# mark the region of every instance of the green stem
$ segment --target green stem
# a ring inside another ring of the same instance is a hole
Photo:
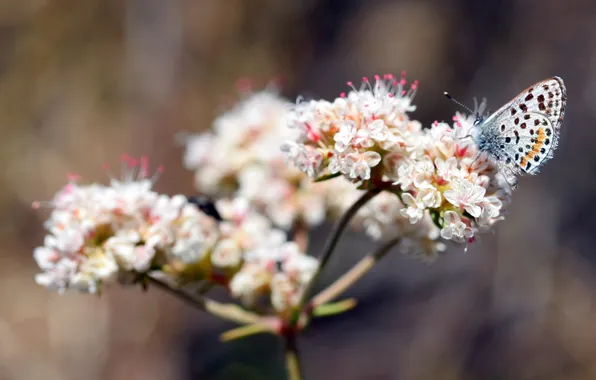
[[[288,380],[302,380],[301,367],[300,358],[296,343],[296,335],[292,333],[285,336],[284,335],[285,351],[286,368],[288,375]]]
[[[340,314],[345,312],[355,307],[357,302],[354,298],[351,298],[340,301],[322,304],[316,307],[312,307],[312,317],[323,317]]]
[[[194,307],[207,312],[223,319],[231,321],[241,325],[248,324],[255,324],[261,320],[260,316],[251,312],[247,311],[236,305],[232,304],[222,304],[216,301],[207,298],[203,296],[192,296],[181,290],[170,287],[169,285],[155,278],[148,276],[148,281],[153,285]]]
[[[225,332],[220,335],[220,341],[226,342],[258,334],[265,333],[271,333],[275,334],[277,332],[274,328],[274,323],[269,323],[261,322],[255,324],[245,325],[229,330]]]
[[[357,211],[370,200],[381,192],[381,189],[376,188],[367,191],[353,204],[350,207],[337,222],[327,240],[321,253],[317,258],[319,262],[317,270],[310,281],[305,288],[298,305],[301,307],[305,302],[312,288],[318,279],[336,247],[342,234]]]
[[[362,259],[347,272],[318,294],[310,301],[311,309],[313,309],[329,302],[336,298],[348,289],[373,268],[375,264],[385,256],[395,245],[399,243],[400,238],[395,238],[388,241],[377,249],[376,251],[368,255]]]

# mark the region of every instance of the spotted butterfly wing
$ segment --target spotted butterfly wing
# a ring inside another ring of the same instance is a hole
[[[557,146],[559,133],[564,115],[566,104],[566,90],[562,79],[558,77],[552,77],[530,86],[509,102],[478,125],[483,131],[484,150],[496,157],[499,162],[504,164],[515,173],[536,174],[541,166],[552,157],[553,153]],[[480,147],[483,150],[482,143]]]

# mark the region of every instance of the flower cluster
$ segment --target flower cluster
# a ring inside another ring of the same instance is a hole
[[[314,183],[300,171],[293,167],[285,164],[283,155],[279,148],[283,141],[293,137],[295,133],[287,128],[288,103],[271,90],[265,90],[251,94],[231,110],[223,114],[215,120],[213,130],[205,133],[187,136],[184,141],[186,146],[184,164],[186,168],[195,172],[195,184],[198,192],[212,197],[235,196],[246,198],[279,227],[289,229],[297,222],[312,226],[322,223],[326,216],[338,213],[327,200],[331,191],[337,195],[338,191],[353,191],[352,187],[343,186],[339,181],[332,183]]]
[[[342,174],[352,181],[366,184],[365,188],[376,187],[394,193],[393,197],[383,195],[361,210],[359,220],[370,235],[377,238],[388,238],[398,236],[414,236],[419,240],[415,251],[422,247],[427,254],[441,249],[443,245],[432,243],[440,237],[459,242],[472,241],[476,233],[488,229],[502,217],[503,206],[508,202],[510,189],[499,172],[498,166],[479,150],[470,137],[474,118],[456,114],[453,126],[437,122],[425,129],[418,121],[409,119],[408,112],[416,109],[411,103],[418,85],[415,81],[407,92],[404,88],[406,83],[403,73],[399,80],[390,75],[376,76],[374,85],[365,77],[362,87],[342,95],[331,103],[323,100],[298,103],[289,117],[291,129],[300,131],[299,137],[285,142],[281,148],[290,162],[313,178],[320,178]]]
[[[187,201],[186,197],[179,195],[172,197],[158,194],[150,189],[155,178],[148,178],[148,163],[146,158],[137,159],[124,157],[129,168],[123,181],[113,179],[109,186],[96,184],[88,185],[79,185],[74,177],[51,201],[52,212],[45,225],[49,233],[45,238],[44,245],[35,249],[34,256],[43,273],[36,275],[36,283],[61,291],[75,289],[96,294],[102,284],[130,278],[124,274],[140,274],[148,272],[162,261],[177,260],[188,263],[200,261],[211,248],[218,238],[218,230],[216,222]]]
[[[486,231],[497,221],[503,218],[504,207],[509,203],[511,188],[495,163],[484,153],[480,152],[469,136],[474,125],[475,117],[456,114],[453,127],[443,123],[434,122],[431,128],[422,130],[415,143],[416,148],[407,155],[393,154],[387,157],[386,167],[393,173],[392,177],[401,190],[401,199],[405,207],[401,211],[413,224],[423,219],[429,214],[440,230],[441,237],[458,242],[473,241],[476,233]]]
[[[253,210],[246,199],[219,200],[216,205],[222,221],[218,221],[204,213],[184,196],[178,195],[171,197],[153,192],[152,187],[155,178],[148,178],[148,163],[146,158],[136,159],[124,157],[128,168],[124,180],[112,180],[109,186],[95,184],[79,185],[74,177],[51,201],[52,212],[45,225],[49,231],[42,246],[35,249],[34,256],[43,273],[36,275],[36,283],[61,292],[71,289],[98,294],[102,285],[114,282],[131,283],[145,275],[165,277],[177,284],[197,284],[204,281],[228,286],[232,295],[251,306],[262,296],[270,295],[270,303],[277,312],[289,311],[295,305],[317,267],[317,260],[301,252],[295,243],[287,241],[284,232],[274,228],[267,218]]]
[[[347,95],[343,94],[332,102],[322,100],[305,102],[298,102],[289,118],[289,127],[299,132],[297,139],[284,142],[282,148],[288,160],[312,178],[340,173],[355,181],[368,180],[379,175],[373,175],[373,169],[380,166],[384,153],[397,150],[402,151],[409,149],[410,121],[406,113],[416,110],[412,103],[418,85],[415,81],[408,91],[404,89],[406,85],[405,74],[398,80],[388,73],[382,77],[376,76],[373,84],[365,77],[360,91],[347,82],[353,89]]]
[[[268,220],[261,215],[251,210],[247,201],[243,199],[217,201],[218,208],[225,222],[220,226],[228,247],[242,247],[241,266],[234,274],[229,283],[229,288],[232,295],[240,299],[248,306],[254,306],[261,297],[270,294],[270,301],[275,310],[279,312],[291,310],[298,302],[304,289],[316,271],[318,264],[316,259],[301,252],[297,244],[293,242],[288,242],[283,231],[273,228]]]
[[[398,250],[403,253],[420,257],[426,261],[431,261],[436,258],[437,254],[445,250],[446,246],[440,240],[440,228],[436,226],[431,217],[429,212],[423,212],[422,218],[412,223],[408,215],[406,207],[396,195],[389,192],[383,192],[367,203],[358,213],[352,223],[358,229],[363,229],[367,235],[376,240],[387,241],[399,236]]]

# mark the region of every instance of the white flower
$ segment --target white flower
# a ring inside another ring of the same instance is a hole
[[[334,135],[333,137],[335,141],[335,150],[338,152],[343,152],[349,147],[353,139],[357,136],[358,129],[354,122],[350,121],[350,122],[343,123],[340,127],[339,132]]]
[[[375,75],[375,84],[371,84],[367,78],[363,78],[362,86],[360,90],[355,89],[347,96],[351,100],[358,103],[364,113],[371,116],[384,117],[390,120],[397,118],[405,113],[414,111],[417,108],[411,104],[416,92],[418,84],[416,80],[407,92],[405,89],[405,72],[402,72],[402,76],[398,79],[389,73],[382,76]]]
[[[234,267],[240,264],[242,259],[242,252],[238,243],[231,239],[223,239],[216,245],[212,253],[211,258],[212,263],[217,267],[223,268],[230,267]]]
[[[479,152],[476,156],[472,157],[466,157],[462,158],[460,162],[460,166],[462,169],[477,175],[486,171],[490,168],[491,164],[489,161],[488,156],[485,152]]]
[[[287,242],[283,231],[272,229],[268,231],[262,231],[263,238],[256,242],[253,249],[243,252],[243,263],[238,272],[234,275],[229,284],[232,295],[248,305],[252,305],[259,296],[263,296],[269,292],[271,305],[280,313],[286,312],[296,305],[305,287],[318,268],[318,261],[314,258],[303,254],[295,242]]]
[[[398,197],[388,192],[383,192],[366,204],[358,213],[354,219],[353,224],[364,228],[365,232],[374,239],[386,241],[397,237],[401,238],[396,248],[403,253],[422,256],[425,260],[429,260],[437,256],[437,252],[444,251],[445,247],[439,240],[439,229],[434,225],[428,209],[412,210],[412,214],[417,220],[416,224],[411,224],[406,212],[404,217],[402,213],[406,209]],[[418,214],[422,210],[422,217]],[[422,208],[423,204],[417,205]]]
[[[326,195],[307,186],[312,181],[303,181],[309,177],[315,178],[323,173],[323,163],[329,156],[318,149],[302,144],[304,140],[319,141],[330,124],[322,121],[335,111],[330,102],[299,102],[295,105],[291,105],[274,91],[266,90],[248,94],[232,108],[218,117],[214,122],[211,131],[185,138],[185,166],[195,172],[195,185],[199,193],[213,198],[226,197],[245,197],[249,203],[280,227],[289,228],[295,223],[320,224],[322,217],[312,218],[312,209],[302,201],[305,197],[324,207],[321,214],[327,214]],[[327,139],[330,144],[334,139]]]
[[[301,139],[292,141],[297,145],[285,150],[296,150],[289,155],[298,157],[303,154],[301,149],[319,152],[322,160],[318,162],[317,173],[342,174],[352,182],[369,181],[374,174],[374,182],[364,184],[370,186],[390,182],[400,187],[404,204],[392,205],[378,215],[366,214],[358,223],[368,234],[381,239],[394,237],[397,233],[410,234],[411,224],[424,226],[425,233],[420,235],[413,234],[409,244],[403,243],[403,248],[418,248],[425,252],[433,252],[441,248],[437,242],[439,231],[433,224],[431,215],[452,211],[465,216],[464,223],[474,232],[486,229],[502,218],[502,209],[509,198],[499,178],[498,169],[477,147],[470,135],[475,131],[473,127],[474,118],[458,114],[454,118],[454,126],[436,120],[430,128],[424,129],[418,121],[410,119],[408,112],[415,108],[411,103],[417,88],[417,83],[413,84],[409,91],[405,91],[405,79],[387,75],[382,78],[376,75],[374,83],[365,78],[360,89],[348,83],[353,90],[330,103],[326,101],[311,101],[296,107],[291,113],[297,116],[289,118],[291,128],[305,129]],[[292,162],[303,171],[309,171],[304,158],[298,158]],[[493,196],[498,202],[486,199]],[[375,168],[382,161],[382,167]]]
[[[424,217],[425,210],[429,208],[435,208],[441,205],[441,195],[437,190],[431,187],[420,189],[415,199],[410,193],[402,193],[402,200],[405,206],[407,206],[400,211],[403,216],[408,218],[411,224],[417,223],[419,221]]]
[[[371,172],[371,168],[377,166],[381,161],[380,153],[369,151],[368,152],[360,153],[353,152],[346,155],[344,160],[345,170],[349,172],[349,177],[355,179],[367,180],[370,179]]]
[[[194,135],[190,136],[185,139],[186,149],[183,158],[183,163],[186,168],[191,169],[195,169],[210,159],[210,153],[214,143],[215,136],[210,133],[199,135]]]
[[[485,187],[477,186],[465,179],[456,179],[451,184],[451,189],[444,192],[444,196],[450,203],[467,211],[472,217],[479,217],[482,210],[481,205],[486,191]]]
[[[55,238],[51,235],[46,235],[46,246],[38,247],[34,249],[34,258],[40,268],[44,270],[48,270],[55,266],[57,262],[61,257],[60,253],[54,249],[48,246],[47,241],[50,238]]]
[[[372,138],[371,133],[372,131],[368,129],[367,124],[364,123],[356,132],[355,138],[353,139],[351,149],[356,148],[360,150],[374,147],[375,142]]]
[[[406,82],[404,77],[398,79],[389,74],[382,77],[376,75],[374,85],[364,77],[361,89],[355,88],[352,83],[347,83],[354,90],[330,103],[323,100],[300,103],[289,113],[289,127],[303,131],[301,137],[292,141],[307,150],[318,152],[321,159],[315,161],[317,165],[314,169],[296,146],[287,143],[283,148],[292,163],[301,170],[313,177],[312,173],[327,172],[334,174],[340,172],[352,179],[369,181],[371,168],[377,165],[382,159],[382,154],[393,148],[408,150],[410,146],[401,136],[408,132],[409,120],[406,113],[414,109],[411,103],[416,91],[417,83],[413,84],[408,92],[404,87]]]
[[[458,115],[454,119],[456,125],[452,128],[445,123],[434,122],[431,129],[420,130],[415,128],[406,133],[402,130],[403,144],[401,141],[386,157],[385,165],[392,176],[387,176],[411,196],[404,196],[404,205],[400,210],[400,215],[416,220],[420,219],[421,210],[425,208],[441,213],[451,211],[464,216],[460,221],[466,225],[465,236],[490,228],[496,221],[503,219],[501,210],[508,201],[509,197],[499,176],[498,168],[483,155],[469,137],[471,121]],[[454,226],[446,226],[444,233],[451,234]],[[376,226],[381,235],[386,235],[385,229],[378,228],[379,224],[371,224]],[[400,145],[411,146],[411,149],[397,149]],[[431,192],[421,195],[426,189],[431,189]],[[454,217],[447,214],[448,219]],[[454,211],[452,205],[458,208]]]
[[[299,131],[298,141],[312,140],[317,142],[320,138],[321,134],[320,128],[316,125],[315,120],[317,116],[321,116],[328,112],[328,110],[326,110],[332,106],[327,102],[319,102],[312,100],[308,102],[303,102],[299,99],[288,114],[286,118],[288,127]],[[325,127],[322,124],[320,127]]]
[[[63,252],[73,254],[79,251],[82,247],[84,243],[85,237],[83,229],[73,222],[68,229],[56,230],[54,235],[46,236],[44,243],[47,246]]]
[[[277,273],[272,277],[271,284],[271,305],[278,311],[282,311],[290,309],[292,306],[296,305],[300,298],[301,293],[291,281],[285,273]]]
[[[314,178],[318,175],[323,158],[322,154],[315,149],[309,146],[301,146],[291,141],[286,141],[281,146],[282,152],[286,154],[287,159],[295,165],[302,171],[306,173],[309,177]]]
[[[503,203],[498,197],[494,196],[489,196],[484,198],[482,203],[483,213],[486,213],[487,217],[491,218],[495,218],[499,216]]]
[[[420,199],[420,202],[427,208],[436,208],[441,205],[442,201],[441,193],[431,186],[427,186],[429,187],[422,188],[417,195],[417,199]]]
[[[286,140],[281,144],[280,149],[284,154],[287,162],[297,163],[303,160],[304,152],[303,145],[291,140]]]
[[[464,223],[456,212],[452,211],[446,211],[443,216],[444,222],[444,226],[440,232],[442,238],[449,240],[453,240],[459,242],[465,241],[471,239],[474,235],[473,230]]]
[[[295,243],[291,242],[282,245],[279,249],[279,257],[280,266],[277,273],[271,278],[271,303],[274,308],[279,311],[287,310],[296,306],[306,286],[314,275],[318,267],[318,262],[315,258],[302,254]]]
[[[445,181],[451,181],[455,178],[460,176],[462,174],[458,168],[458,160],[454,157],[449,157],[446,161],[439,157],[435,159],[436,172],[438,176]]]
[[[330,158],[329,163],[328,169],[331,174],[335,174],[341,172],[345,172],[347,167],[344,162],[344,156],[342,155],[336,154]]]
[[[425,207],[422,201],[413,197],[413,196],[408,193],[404,193],[402,196],[402,200],[406,208],[401,209],[401,213],[403,216],[408,218],[411,224],[415,224],[416,223],[423,218],[424,214]]]
[[[180,259],[183,263],[190,264],[198,262],[212,249],[219,237],[219,230],[214,220],[204,214],[195,207],[188,204],[185,204],[179,217],[175,222],[177,227],[173,232],[173,237],[174,241],[171,250],[171,255],[176,258]]]
[[[408,191],[423,188],[433,187],[431,184],[435,172],[435,168],[432,161],[427,157],[423,157],[418,160],[404,160],[400,162],[397,168],[397,180],[395,183],[400,185],[403,191]]]
[[[503,206],[503,202],[499,198],[495,196],[489,196],[485,197],[482,203],[482,211],[481,215],[477,219],[478,227],[483,230],[484,230],[493,225],[497,221],[504,218],[500,215],[500,211]]]
[[[111,282],[115,279],[120,269],[116,260],[110,255],[102,254],[104,253],[97,249],[95,254],[91,253],[88,258],[88,259],[81,263],[79,270],[79,274],[87,274],[90,278],[92,277],[94,283],[99,282]]]
[[[135,270],[139,272],[143,272],[149,269],[152,260],[155,254],[154,247],[142,244],[142,238],[139,232],[134,230],[123,230],[106,240],[104,248],[116,258],[120,266],[124,270]]]
[[[238,196],[247,199],[260,199],[259,194],[265,190],[268,185],[269,187],[272,176],[269,168],[259,165],[252,165],[249,166],[239,173],[238,180],[240,186],[238,192]]]
[[[476,116],[473,114],[467,116],[456,111],[456,115],[454,117],[455,124],[453,130],[453,138],[457,141],[458,145],[465,147],[473,143],[471,136],[472,131],[474,131],[474,124],[476,120]]]
[[[78,265],[73,259],[63,258],[57,262],[50,268],[45,269],[43,273],[35,275],[35,282],[39,285],[44,286],[51,290],[56,290],[62,293],[68,288],[72,278],[77,273]],[[89,287],[93,289],[93,286]]]
[[[44,273],[36,276],[36,282],[57,290],[75,289],[90,292],[98,292],[101,285],[116,281],[118,275],[126,272],[147,273],[154,263],[156,252],[162,253],[165,259],[173,259],[188,263],[191,259],[196,262],[212,249],[218,237],[218,227],[215,221],[198,210],[196,206],[188,203],[186,197],[180,195],[171,197],[160,195],[150,189],[155,178],[148,179],[148,163],[146,157],[138,160],[125,156],[124,160],[128,168],[121,180],[111,179],[110,186],[70,184],[57,195],[53,202],[54,209],[45,224],[50,233],[44,240],[44,246],[35,249],[34,256]]]
[[[415,198],[409,193],[402,193],[402,200],[405,206],[407,206],[400,211],[403,216],[408,218],[411,224],[417,223],[419,221],[424,217],[426,209],[439,207],[442,202],[441,194],[433,187],[428,187],[420,190]]]
[[[280,249],[287,251],[283,254],[286,258],[283,265],[283,270],[287,273],[290,278],[294,278],[298,283],[304,286],[312,279],[318,267],[319,263],[316,258],[303,254],[299,250],[298,246],[295,243],[291,242],[286,244]]]
[[[397,179],[395,184],[399,184],[403,191],[409,191],[415,188],[414,181],[418,174],[415,170],[415,165],[405,162],[397,167]]]
[[[252,212],[250,202],[246,198],[242,197],[237,197],[232,199],[223,199],[216,201],[216,207],[219,213],[224,220],[234,222],[239,224]]]
[[[65,257],[56,262],[54,266],[35,276],[36,283],[46,287],[50,290],[55,290],[61,293],[68,289],[72,289],[90,293],[98,293],[101,282],[110,282],[114,280],[119,267],[111,257],[99,254],[101,255],[93,255],[87,260],[81,263],[69,258]]]
[[[264,268],[255,264],[245,264],[239,272],[235,274],[229,284],[230,292],[232,296],[240,299],[245,304],[251,306],[255,303],[259,295],[263,293],[271,279],[271,274]]]
[[[367,124],[364,130],[366,130],[368,136],[378,142],[382,142],[387,140],[391,138],[391,134],[389,129],[383,120],[377,119]]]
[[[431,159],[427,157],[423,157],[415,163],[414,168],[414,176],[413,183],[416,188],[425,188],[431,186],[432,177],[435,172],[435,168],[433,163]]]

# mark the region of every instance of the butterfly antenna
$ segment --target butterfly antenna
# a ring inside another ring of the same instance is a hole
[[[468,111],[469,111],[470,114],[475,114],[475,112],[473,111],[467,106],[457,100],[453,97],[447,92],[445,90],[444,94],[447,98],[455,103],[464,109]]]

